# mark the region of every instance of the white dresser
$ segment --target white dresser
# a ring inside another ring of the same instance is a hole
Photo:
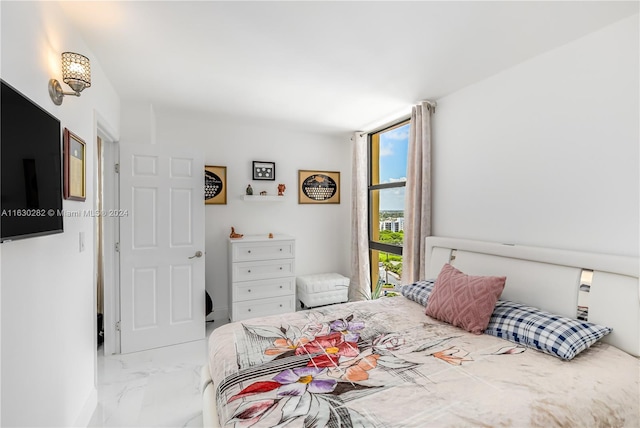
[[[228,239],[229,267],[229,317],[232,322],[255,317],[271,315],[295,311],[296,305],[295,292],[296,288],[295,267],[295,238],[291,236],[274,234],[274,238],[268,238],[268,234],[262,235],[246,235],[240,239]]]

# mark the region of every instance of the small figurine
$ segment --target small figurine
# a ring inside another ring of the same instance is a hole
[[[269,233],[268,238],[273,239],[273,233]]]
[[[262,196],[266,196],[267,194],[267,192],[265,191],[261,191],[260,194]]]
[[[250,184],[249,184],[246,189],[246,195],[253,195],[253,190]]]
[[[231,227],[231,229],[230,238],[235,239],[242,238],[243,236],[243,234],[240,234],[236,233],[234,227]]]
[[[286,188],[285,184],[278,184],[278,196],[283,196],[286,189]]]

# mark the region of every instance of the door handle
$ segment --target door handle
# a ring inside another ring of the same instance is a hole
[[[191,259],[195,258],[199,258],[203,255],[202,251],[196,251],[196,253],[192,256],[187,258]]]

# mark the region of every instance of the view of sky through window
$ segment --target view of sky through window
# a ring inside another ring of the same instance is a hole
[[[380,183],[387,183],[401,181],[406,181],[407,161],[407,151],[410,125],[408,123],[402,126],[380,134],[380,150],[379,154],[380,170]],[[379,209],[382,211],[404,211],[405,187],[399,188],[389,189],[380,193],[380,205]]]

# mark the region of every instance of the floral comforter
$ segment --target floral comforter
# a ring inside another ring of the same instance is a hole
[[[598,343],[572,360],[566,361],[487,335],[476,335],[427,317],[419,304],[399,296],[371,301],[349,303],[271,317],[259,318],[226,325],[214,330],[209,340],[209,366],[215,387],[219,418],[222,426],[289,427],[402,427],[486,426],[579,426],[640,427],[639,390],[640,364],[638,359],[604,343]]]

